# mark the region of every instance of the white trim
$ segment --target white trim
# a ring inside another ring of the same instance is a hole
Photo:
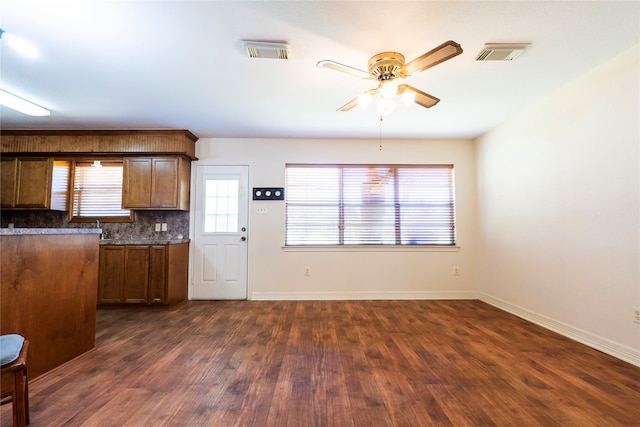
[[[640,351],[634,349],[612,341],[603,337],[598,336],[564,323],[550,318],[505,301],[480,292],[477,299],[522,318],[557,333],[634,365],[640,366]]]
[[[366,291],[362,292],[356,291],[351,292],[348,291],[344,292],[254,292],[251,296],[251,300],[275,301],[290,300],[468,300],[473,300],[478,299],[477,292],[473,291],[394,291],[390,292],[386,291]]]

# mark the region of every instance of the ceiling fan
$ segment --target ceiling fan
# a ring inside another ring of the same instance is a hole
[[[378,112],[382,115],[390,113],[395,107],[394,96],[399,95],[403,101],[409,104],[413,102],[428,109],[436,104],[441,100],[405,83],[398,83],[395,79],[402,79],[432,67],[456,56],[463,52],[461,46],[456,42],[449,40],[430,51],[406,63],[403,54],[396,52],[382,52],[371,57],[368,62],[368,72],[330,60],[322,60],[317,63],[317,67],[343,72],[364,79],[374,80],[378,82],[378,86],[367,91],[343,105],[337,111],[349,111],[357,105],[365,106],[372,101],[374,96],[380,94],[382,98],[378,104]]]

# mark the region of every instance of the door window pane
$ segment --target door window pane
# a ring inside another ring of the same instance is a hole
[[[239,181],[236,179],[209,179],[205,181],[204,225],[204,231],[208,233],[219,232],[238,232],[239,196]]]

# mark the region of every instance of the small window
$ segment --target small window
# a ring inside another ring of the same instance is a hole
[[[98,220],[108,222],[129,222],[133,220],[133,212],[122,207],[123,161],[98,161],[74,162],[73,171],[73,182],[71,220],[77,222]]]
[[[286,227],[285,246],[303,245],[455,245],[455,215],[453,165],[315,165],[287,164],[286,169]]]
[[[234,233],[238,231],[239,203],[239,179],[207,179],[205,183],[204,230],[205,233],[221,233],[230,232]]]

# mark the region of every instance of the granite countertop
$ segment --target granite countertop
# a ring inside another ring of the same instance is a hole
[[[8,236],[23,235],[67,235],[90,234],[95,234],[100,235],[104,231],[100,228],[0,228],[0,235]],[[179,236],[179,238],[174,238],[158,239],[138,237],[139,238],[115,239],[100,239],[100,245],[157,245],[189,243],[190,239]]]
[[[97,228],[0,228],[0,235],[48,235],[71,234],[101,234],[103,229]]]

